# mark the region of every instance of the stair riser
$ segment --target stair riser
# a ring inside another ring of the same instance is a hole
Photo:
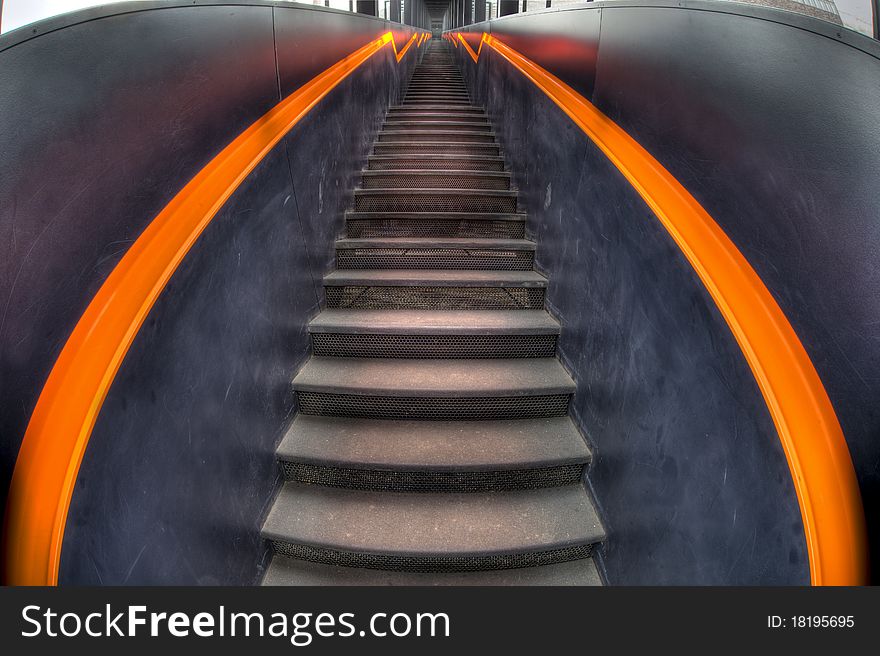
[[[355,195],[354,210],[365,212],[483,212],[508,213],[516,211],[516,197],[504,195],[458,195],[451,192],[446,194],[410,194],[403,192],[395,193],[368,195]]]
[[[447,132],[453,131],[458,132],[491,132],[491,125],[488,123],[482,123],[473,121],[461,122],[429,120],[403,121],[392,120],[384,123],[382,129],[384,131],[400,131],[411,130],[426,131],[435,130]]]
[[[500,153],[500,145],[488,143],[434,142],[412,142],[408,143],[394,142],[379,142],[374,145],[373,154],[378,155],[407,155],[455,154],[498,157]]]
[[[375,171],[406,170],[422,169],[426,170],[437,169],[447,169],[501,172],[505,169],[503,160],[470,159],[462,157],[457,159],[449,158],[432,158],[428,156],[422,156],[417,158],[398,157],[393,159],[383,160],[370,159],[368,163],[368,169]]]
[[[420,106],[434,106],[438,105],[461,106],[470,106],[471,104],[469,100],[441,99],[410,99],[408,98],[403,100],[403,105],[407,107],[411,106],[415,107]]]
[[[430,249],[384,248],[378,249],[363,248],[351,249],[347,248],[336,250],[336,263],[338,269],[411,269],[474,270],[511,270],[522,271],[534,269],[534,251],[520,250],[502,251],[498,250]]]
[[[398,106],[389,110],[388,117],[393,117],[411,115],[428,115],[432,114],[453,112],[468,115],[485,116],[485,110],[481,108],[472,106],[448,108],[442,105],[438,105],[434,107],[423,107],[419,108]]]
[[[446,237],[524,238],[525,234],[525,223],[520,221],[464,220],[441,221],[433,220],[402,220],[388,219],[376,220],[348,219],[347,224],[347,233],[349,237],[358,238],[401,237],[425,237],[429,236]]]
[[[312,352],[316,356],[343,357],[409,358],[477,358],[481,359],[496,358],[527,358],[556,356],[557,335],[387,335],[355,333],[351,334],[329,333],[311,333]]]
[[[454,141],[458,143],[482,143],[491,144],[495,143],[495,136],[492,132],[454,131],[437,129],[433,130],[420,130],[410,129],[382,132],[378,133],[378,142],[421,142]]]
[[[420,174],[416,175],[390,172],[386,173],[362,175],[361,189],[465,189],[488,190],[510,190],[511,184],[510,176],[506,174],[500,175],[483,175],[478,172],[467,174],[452,174],[440,172]]]
[[[590,558],[594,545],[575,545],[550,551],[527,552],[484,556],[464,556],[422,557],[393,554],[345,552],[326,548],[295,544],[275,540],[271,543],[276,553],[292,558],[325,564],[372,569],[420,572],[445,572],[513,569],[553,564]]]
[[[423,112],[409,112],[389,113],[385,121],[447,121],[470,122],[486,122],[488,125],[488,119],[485,115],[477,114],[470,114],[463,112],[450,111],[448,112],[427,111]]]
[[[427,309],[448,310],[463,309],[476,310],[480,309],[495,310],[542,309],[544,304],[544,292],[543,288],[501,287],[431,287],[427,286],[395,287],[334,286],[325,288],[327,307],[334,308],[369,309]]]
[[[458,398],[369,396],[315,392],[297,392],[299,411],[306,415],[331,416],[355,418],[400,419],[458,420],[535,418],[565,416],[568,411],[570,394],[559,394],[536,396],[498,397],[474,397]]]
[[[544,468],[492,471],[467,471],[445,472],[419,470],[411,471],[365,469],[330,467],[319,465],[281,461],[285,480],[304,483],[357,490],[433,493],[465,492],[484,492],[539,489],[580,483],[585,465],[581,463]]]

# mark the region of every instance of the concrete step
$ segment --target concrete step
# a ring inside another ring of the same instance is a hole
[[[494,311],[490,310],[476,311],[351,310],[325,309],[309,325],[313,354],[319,356],[342,357],[399,358],[521,358],[554,357],[560,325],[543,310]]]
[[[575,485],[542,489],[484,493],[438,493],[430,494],[350,490],[288,482],[281,489],[263,526],[262,534],[280,554],[319,563],[408,571],[458,571],[519,568],[586,558],[591,555],[593,546],[604,539],[604,530],[583,486]]]
[[[501,397],[570,394],[575,390],[574,382],[556,358],[516,359],[453,359],[434,361],[418,359],[383,359],[320,357],[311,357],[293,379],[292,388],[298,392],[428,398]]]
[[[468,492],[542,488],[578,483],[591,456],[588,447],[568,417],[488,421],[396,421],[298,415],[277,449],[277,456],[282,465],[286,480],[354,489],[429,492]]]
[[[575,384],[555,358],[455,359],[424,359],[312,357],[291,382],[302,414],[387,419],[467,420],[472,419],[518,419],[565,416]]]
[[[559,323],[544,310],[508,312],[455,310],[449,311],[414,311],[352,310],[326,309],[317,315],[309,324],[308,328],[311,333],[324,333],[402,335],[412,334],[425,335],[558,335],[560,331]]]

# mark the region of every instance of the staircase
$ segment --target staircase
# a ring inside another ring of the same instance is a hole
[[[299,411],[277,452],[286,480],[264,524],[263,534],[276,551],[263,583],[269,585],[594,585],[600,581],[590,555],[605,533],[581,481],[592,454],[567,414],[574,383],[555,357],[559,325],[543,308],[547,280],[533,269],[534,243],[524,239],[525,215],[517,211],[517,197],[484,109],[473,105],[445,43],[432,41],[408,88],[402,104],[390,108],[346,217],[346,237],[336,243],[337,269],[325,276],[326,308],[309,324],[313,355],[293,380]]]

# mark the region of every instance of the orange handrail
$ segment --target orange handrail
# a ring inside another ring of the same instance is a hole
[[[80,465],[101,406],[119,368],[142,323],[183,258],[225,202],[266,155],[322,98],[369,58],[390,42],[398,63],[416,39],[416,32],[398,54],[392,33],[388,31],[324,71],[288,96],[231,142],[202,169],[149,224],[112,271],[79,320],[52,369],[29,422],[12,476],[5,518],[3,557],[5,582],[14,585],[57,585],[59,560],[68,511]]]
[[[797,494],[809,557],[811,582],[815,585],[859,585],[867,583],[868,559],[864,511],[852,460],[838,419],[818,373],[788,319],[751,265],[710,215],[684,187],[657,160],[620,127],[567,84],[493,36],[484,32],[476,54],[459,32],[457,36],[475,63],[485,42],[543,91],[604,153],[641,196],[681,249],[717,305],[751,368],[778,432]]]

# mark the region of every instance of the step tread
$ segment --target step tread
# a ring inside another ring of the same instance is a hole
[[[409,334],[482,334],[515,334],[519,335],[560,334],[560,324],[545,310],[382,310],[360,309],[330,309],[322,310],[309,324],[309,331],[314,333]]]
[[[476,556],[542,551],[601,542],[604,538],[604,530],[584,488],[580,484],[553,488],[485,493],[422,493],[359,491],[288,482],[282,486],[262,529],[263,538],[357,553],[377,553],[415,557]]]
[[[407,128],[389,130],[385,128],[379,131],[379,136],[390,135],[407,135],[411,134],[424,135],[448,135],[453,142],[455,136],[466,136],[464,135],[483,137],[494,137],[495,133],[491,130],[455,130]],[[463,142],[466,143],[476,143],[474,142]],[[405,143],[407,139],[402,139]]]
[[[415,119],[387,119],[384,123],[384,129],[398,128],[412,125],[427,128],[434,127],[457,126],[463,126],[484,127],[490,124],[486,121],[472,121],[445,119],[417,120]]]
[[[378,396],[444,398],[493,397],[515,397],[539,395],[572,394],[575,390],[575,383],[556,358],[439,359],[362,358],[313,356],[305,364],[293,379],[292,385],[295,391]]]
[[[298,415],[277,448],[276,455],[280,460],[332,467],[402,471],[422,471],[443,472],[520,470],[574,464],[587,464],[591,458],[590,450],[569,417],[558,417],[530,419],[462,421],[435,421],[360,419],[325,416]]]
[[[535,242],[524,239],[480,238],[467,238],[426,237],[422,238],[408,237],[382,237],[380,238],[342,238],[337,240],[335,244],[336,249],[378,249],[395,248],[418,249],[458,249],[535,251]]]
[[[512,569],[445,573],[425,573],[352,568],[320,564],[274,555],[262,582],[263,586],[602,586],[595,563],[592,558],[542,566]]]
[[[503,162],[504,158],[500,156],[482,155],[446,153],[431,154],[419,153],[399,155],[369,155],[368,161],[398,161],[402,159],[416,159],[420,160],[429,159],[435,159],[455,161],[464,160],[472,161],[499,162]],[[423,169],[401,169],[404,170],[425,170]]]
[[[450,188],[439,188],[391,188],[369,189],[354,189],[354,196],[412,195],[419,196],[424,195],[431,196],[439,194],[447,196],[451,195],[464,196],[480,196],[511,197],[517,197],[519,192],[515,190],[469,189]]]
[[[498,178],[511,178],[510,172],[504,171],[485,171],[461,169],[410,169],[376,170],[364,169],[360,173],[366,177],[391,177],[404,175],[424,177],[442,175],[457,175],[473,177]]]
[[[368,269],[360,270],[348,269],[342,270],[338,269],[324,276],[324,286],[427,286],[468,287],[523,287],[542,288],[547,286],[547,279],[535,271],[479,270],[404,269]]]
[[[387,211],[377,212],[347,211],[345,215],[346,220],[386,220],[390,219],[399,220],[424,220],[428,219],[443,220],[465,220],[469,221],[480,220],[524,222],[528,219],[526,213],[514,212],[499,213],[487,212],[437,212],[433,211],[421,212],[391,212]]]
[[[438,103],[434,105],[425,105],[420,109],[428,110],[435,109],[442,110],[452,107],[456,109],[456,111],[463,111],[484,112],[486,111],[484,107],[477,105],[468,105],[466,110],[462,110],[460,105],[450,105],[442,103]],[[403,105],[394,105],[389,108],[389,111],[413,111],[411,106]]]

